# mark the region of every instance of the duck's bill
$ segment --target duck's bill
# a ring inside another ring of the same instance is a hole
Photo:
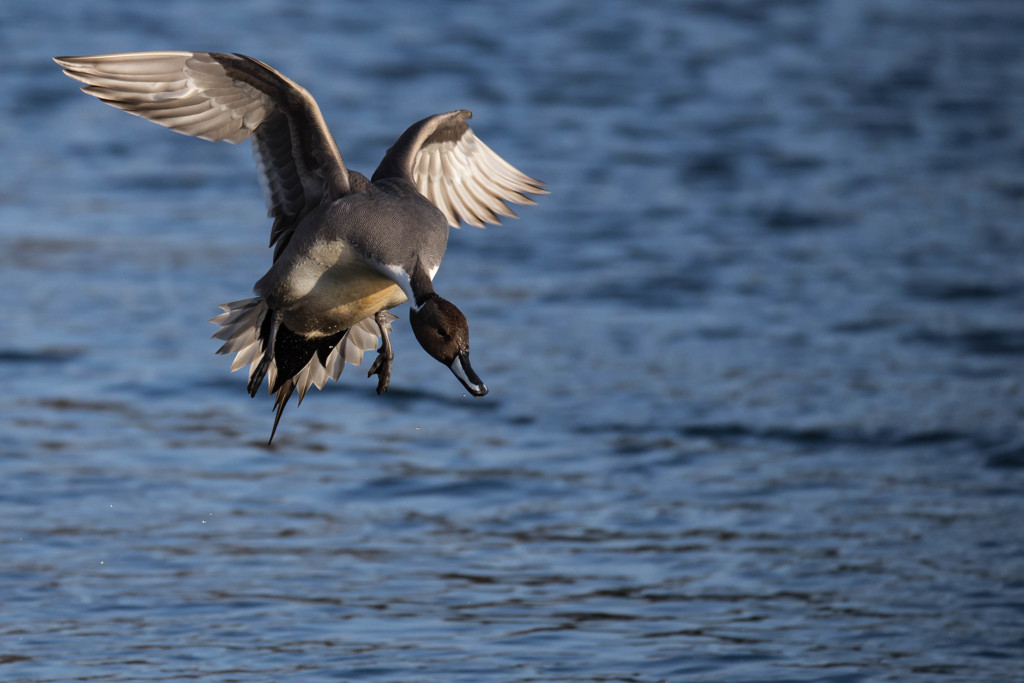
[[[488,393],[488,389],[474,371],[470,364],[468,352],[458,354],[450,366],[450,369],[468,391],[475,397],[482,397]]]

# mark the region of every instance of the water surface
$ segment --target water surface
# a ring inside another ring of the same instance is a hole
[[[0,46],[7,57],[0,108],[0,431],[0,678],[12,681],[282,680],[421,681],[1008,681],[1024,668],[1024,421],[1024,42],[1024,5],[924,0],[462,4],[438,2],[165,3],[53,1],[0,9]],[[474,364],[492,392],[478,401],[419,349],[399,308],[392,391],[380,398],[360,367],[287,411],[272,449],[264,446],[274,417],[267,396],[251,400],[210,337],[217,304],[245,297],[269,263],[268,226],[248,149],[184,138],[96,103],[61,75],[50,56],[143,49],[211,49],[249,53],[280,68],[315,94],[350,166],[367,173],[406,125],[434,112],[469,107],[479,137],[521,169],[548,182],[552,194],[505,226],[456,232],[435,285],[472,321]]]

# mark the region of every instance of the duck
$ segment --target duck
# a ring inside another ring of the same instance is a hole
[[[306,89],[266,64],[243,53],[152,51],[54,57],[67,76],[84,84],[81,90],[105,103],[188,136],[237,144],[250,139],[269,217],[273,219],[270,235],[273,256],[270,268],[253,286],[255,296],[220,305],[222,312],[210,320],[220,327],[213,337],[223,342],[217,354],[234,354],[231,372],[249,366],[247,390],[254,398],[266,378],[276,413],[268,445],[272,443],[286,405],[295,391],[300,405],[311,385],[321,389],[329,379],[338,380],[346,363],[360,366],[364,352],[378,349],[366,377],[377,376],[377,395],[389,390],[394,354],[390,338],[395,307],[408,301],[410,325],[422,350],[447,367],[473,397],[483,397],[489,390],[470,364],[468,321],[458,307],[434,291],[433,280],[445,254],[449,232],[463,223],[481,228],[516,215],[509,204],[534,205],[533,195],[547,194],[544,183],[517,170],[480,140],[467,122],[473,114],[465,108],[433,115],[412,124],[388,150],[370,178],[348,168],[315,100]]]

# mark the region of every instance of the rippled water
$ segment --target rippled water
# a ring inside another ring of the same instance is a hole
[[[457,681],[1013,681],[1024,667],[1024,48],[1024,4],[991,0],[736,0],[716,2],[542,3],[339,2],[161,3],[57,0],[0,7],[0,86],[0,330],[0,678],[7,681],[248,680]],[[277,66],[315,93],[351,167],[368,172],[407,124],[436,111],[471,107],[478,135],[518,167],[548,182],[553,194],[506,226],[455,233],[436,285],[470,317],[476,368],[493,391],[476,401],[417,346],[399,309],[392,391],[379,398],[359,367],[287,411],[273,448],[264,447],[273,418],[269,398],[250,399],[209,336],[217,304],[245,297],[269,263],[268,226],[248,150],[179,137],[82,96],[49,57],[137,49],[210,49],[246,52]]]

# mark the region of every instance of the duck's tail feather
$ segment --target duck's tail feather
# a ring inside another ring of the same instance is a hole
[[[282,387],[278,389],[274,406],[276,413],[271,435],[268,441],[268,446],[271,444],[276,433],[284,408],[293,392],[295,387],[294,381],[288,380]]]
[[[293,392],[297,390],[299,405],[311,386],[322,389],[328,379],[338,380],[346,363],[360,365],[364,352],[376,349],[380,337],[378,326],[372,316],[361,321],[342,333],[322,338],[306,339],[299,337],[282,325],[279,330],[274,353],[268,364],[262,364],[265,346],[269,340],[264,338],[270,326],[265,324],[270,308],[260,296],[220,305],[224,312],[210,320],[221,327],[212,337],[225,341],[216,353],[223,354],[235,353],[230,371],[234,372],[249,364],[249,390],[254,396],[266,374],[271,394],[276,394],[275,407],[277,412],[274,427],[274,433],[284,409]],[[303,358],[289,357],[289,348],[295,348],[294,344],[283,343],[282,333],[301,340]],[[387,312],[388,332],[390,323],[398,317]],[[280,371],[276,356],[281,356]]]

